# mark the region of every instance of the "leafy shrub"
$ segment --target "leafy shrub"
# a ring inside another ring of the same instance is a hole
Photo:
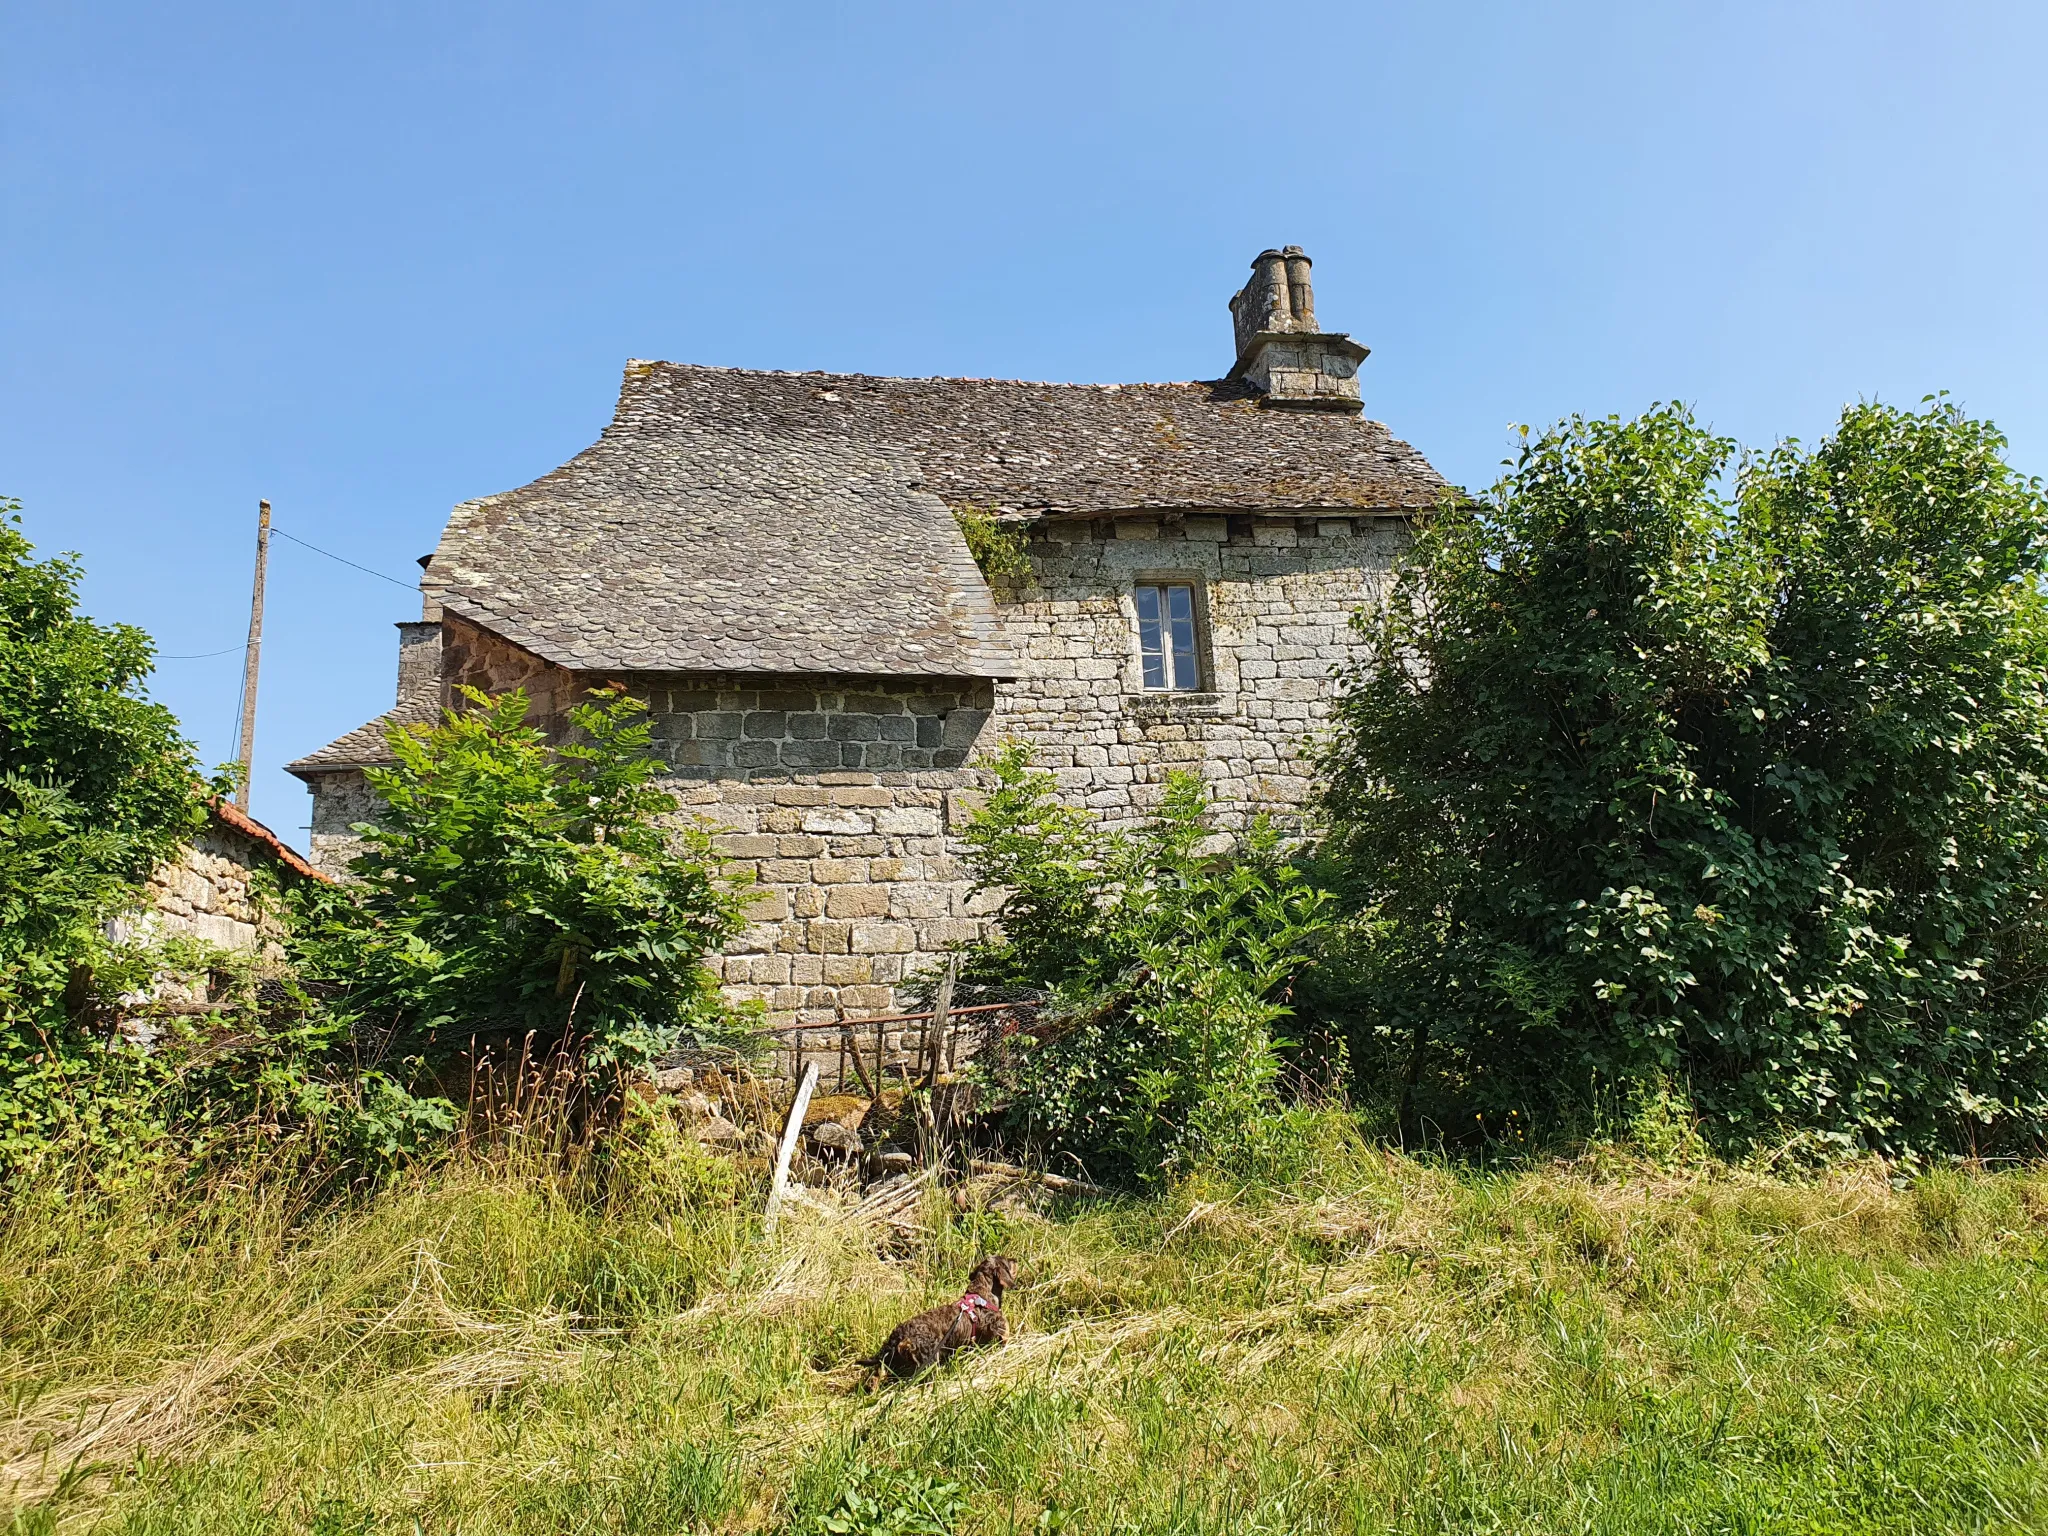
[[[961,976],[968,986],[1041,989],[1051,994],[1034,1037],[1001,1054],[990,1069],[1013,1128],[1078,1159],[1099,1177],[1146,1177],[1229,1148],[1272,1104],[1289,979],[1304,966],[1326,919],[1328,898],[1287,859],[1278,832],[1261,819],[1229,854],[1213,851],[1205,790],[1192,774],[1171,775],[1155,821],[1135,834],[1105,833],[1087,813],[1057,801],[1051,775],[1030,769],[1027,749],[1010,743],[989,762],[995,786],[963,834],[976,887],[1004,892],[1000,933],[969,950]]]
[[[80,567],[67,556],[39,561],[20,530],[16,502],[0,502],[0,868],[0,1166],[10,1167],[59,1136],[86,1135],[96,1146],[111,1146],[135,1128],[134,1105],[119,1089],[135,1075],[136,1064],[94,1029],[94,1002],[105,990],[134,982],[136,965],[107,940],[106,924],[135,902],[146,874],[200,823],[201,791],[194,756],[170,712],[145,696],[153,649],[147,635],[128,625],[100,625],[76,612]]]
[[[1665,1083],[1683,1086],[1711,1134],[1739,1143],[1795,1130],[1819,1148],[1919,1151],[1960,1143],[2029,1141],[2048,1127],[2048,872],[2047,613],[2040,585],[2048,544],[2048,496],[2007,467],[1996,431],[1938,400],[1918,412],[1858,405],[1816,451],[1793,444],[1741,461],[1732,496],[1721,489],[1734,449],[1672,406],[1631,421],[1573,419],[1531,441],[1486,503],[1447,506],[1420,535],[1384,606],[1358,619],[1368,650],[1337,707],[1325,805],[1363,943],[1345,960],[1360,1016],[1360,1058],[1403,1085],[1410,1132],[1432,1104],[1450,1120]]]
[[[190,1166],[261,1141],[269,1156],[310,1161],[326,1173],[384,1165],[453,1128],[452,1105],[413,1094],[405,1081],[355,1053],[348,1016],[318,1006],[286,976],[272,976],[259,994],[256,958],[177,938],[117,937],[115,921],[142,904],[144,880],[203,824],[205,797],[227,786],[205,783],[171,713],[146,697],[153,644],[134,626],[98,624],[76,612],[80,569],[71,558],[36,561],[14,515],[0,521],[0,1170],[10,1181],[47,1164],[87,1182],[118,1183],[169,1159]],[[199,1003],[201,1011],[166,1007],[153,999],[168,992]]]
[[[1003,524],[994,512],[971,505],[954,509],[954,516],[971,554],[985,577],[992,583],[1027,582],[1032,572],[1026,537],[1019,529]]]
[[[725,880],[706,834],[666,823],[677,802],[650,782],[655,769],[643,704],[612,688],[570,711],[576,739],[555,748],[527,720],[524,693],[493,698],[468,690],[469,710],[449,711],[440,724],[392,730],[397,767],[369,771],[370,784],[387,805],[378,823],[358,826],[366,846],[352,866],[356,883],[306,892],[296,950],[308,976],[336,990],[333,1008],[362,1034],[382,1037],[391,1056],[417,1060],[481,1034],[567,1045],[589,1066],[637,1065],[686,1038],[728,1040],[742,1035],[700,961],[742,927],[742,898]]]

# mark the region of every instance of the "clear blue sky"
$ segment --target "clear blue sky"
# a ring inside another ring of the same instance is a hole
[[[763,367],[1097,381],[1216,377],[1231,361],[1226,301],[1261,246],[1299,242],[1315,258],[1320,318],[1375,349],[1362,374],[1367,407],[1462,484],[1491,481],[1511,424],[1682,399],[1746,443],[1822,435],[1845,400],[1949,391],[2006,429],[2021,467],[2048,472],[2048,142],[2041,86],[2048,8],[2037,4],[957,4],[130,6],[12,1],[0,22],[0,488],[22,500],[31,539],[85,556],[89,611],[150,629],[168,657],[237,647],[244,632],[255,501],[270,497],[282,529],[406,581],[455,501],[525,483],[594,439],[629,356]],[[416,596],[280,541],[273,550],[254,810],[298,842],[307,799],[280,767],[391,703],[395,620],[418,616]],[[240,656],[164,661],[156,684],[211,762],[231,756]]]

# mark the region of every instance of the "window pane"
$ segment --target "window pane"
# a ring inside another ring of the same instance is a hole
[[[1143,685],[1146,689],[1163,689],[1168,687],[1161,607],[1161,590],[1155,586],[1137,586],[1134,595],[1139,622]]]
[[[1173,688],[1192,692],[1200,688],[1199,666],[1197,660],[1191,586],[1175,585],[1164,589],[1167,598],[1172,661]]]

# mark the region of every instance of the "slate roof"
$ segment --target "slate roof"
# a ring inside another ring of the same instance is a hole
[[[1004,677],[1016,672],[990,597],[948,509],[971,505],[1013,515],[1076,515],[1139,508],[1416,510],[1433,505],[1446,487],[1422,457],[1379,424],[1345,414],[1264,410],[1246,387],[1217,383],[1096,386],[786,373],[639,362],[628,365],[615,416],[596,445],[527,487],[458,506],[428,568],[425,589],[449,608],[548,660],[577,670],[813,672]]]
[[[1446,484],[1420,454],[1376,422],[1343,412],[1268,410],[1250,386],[1230,381],[1078,386],[998,380],[776,372],[637,362],[627,368],[618,410],[642,441],[694,430],[830,434],[910,455],[925,485],[955,507],[969,504],[1014,513],[1081,514],[1130,509],[1222,508],[1282,512],[1305,508],[1428,509],[1435,505]]]
[[[456,507],[422,584],[441,604],[551,662],[577,670],[728,671],[1009,676],[1016,668],[999,631],[992,598],[944,501],[921,487],[912,457],[893,445],[848,433],[819,406],[801,421],[729,408],[718,413],[674,409],[663,375],[646,368],[629,372],[616,415],[596,444],[530,486]]]
[[[352,768],[392,765],[398,761],[386,742],[386,732],[393,725],[431,724],[438,721],[440,713],[436,697],[430,695],[404,702],[310,754],[286,765],[287,771],[300,775]]]
[[[615,415],[596,444],[528,486],[458,505],[421,582],[428,598],[548,660],[575,670],[1011,676],[1017,671],[985,583],[950,512],[967,506],[1023,519],[1152,509],[1285,513],[1340,509],[1414,513],[1434,507],[1449,488],[1422,456],[1380,423],[1342,412],[1269,410],[1249,386],[1229,381],[1109,385],[777,372],[636,361],[627,365]],[[432,702],[404,703],[289,767],[310,772],[391,762],[385,728],[435,716]]]

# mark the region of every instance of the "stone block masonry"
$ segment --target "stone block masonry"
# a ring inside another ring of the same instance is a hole
[[[709,966],[735,1001],[759,1001],[775,1025],[904,1011],[903,982],[940,963],[948,946],[980,937],[985,916],[970,898],[966,873],[947,837],[949,809],[957,792],[981,781],[968,766],[995,708],[990,683],[975,679],[673,674],[622,679],[649,707],[654,744],[685,818],[713,832],[715,848],[754,889],[750,929]]]
[[[1408,536],[1405,518],[1351,515],[1257,517],[1219,514],[1141,515],[1042,521],[1030,530],[1031,580],[1012,589],[1001,608],[1009,640],[1024,658],[1022,677],[999,686],[990,736],[1025,739],[1040,766],[1053,770],[1065,796],[1098,812],[1110,826],[1127,826],[1149,813],[1170,770],[1198,771],[1210,785],[1220,827],[1238,830],[1262,811],[1286,816],[1300,811],[1312,793],[1310,742],[1328,718],[1335,670],[1356,657],[1352,613],[1376,601]],[[1132,589],[1144,582],[1186,582],[1195,588],[1204,687],[1193,692],[1148,692],[1143,688]]]
[[[311,866],[267,829],[225,801],[210,806],[206,824],[178,853],[151,872],[138,910],[113,924],[114,938],[189,938],[224,950],[255,952],[270,960],[279,959],[284,931],[280,913],[258,896],[257,871],[272,870],[281,882],[317,878]]]
[[[135,927],[156,936],[180,935],[228,950],[246,951],[270,948],[283,936],[277,916],[261,907],[251,888],[251,867],[209,829],[172,860],[158,867],[149,878],[145,900],[150,917]]]
[[[360,824],[375,822],[383,804],[370,788],[363,769],[351,768],[326,771],[316,777],[309,844],[312,861],[317,868],[334,878],[345,877],[353,860],[365,849],[363,839],[354,829]]]
[[[956,833],[983,779],[971,761],[1006,736],[1024,740],[1070,802],[1094,810],[1108,827],[1131,827],[1151,813],[1169,771],[1188,767],[1208,781],[1222,829],[1240,829],[1262,811],[1286,818],[1301,812],[1312,791],[1312,740],[1329,715],[1334,671],[1356,655],[1351,614],[1376,599],[1407,536],[1405,521],[1350,515],[1257,519],[1218,513],[1045,521],[1031,530],[1032,579],[1006,593],[999,610],[1022,675],[993,685],[937,679],[629,678],[652,706],[655,740],[688,815],[717,830],[716,846],[757,884],[753,927],[712,966],[733,998],[759,1000],[775,1025],[908,1011],[916,1006],[904,983],[939,966],[949,946],[981,937],[995,900],[972,896]],[[1144,581],[1185,581],[1198,588],[1205,688],[1197,693],[1144,690],[1132,588]]]
[[[902,1012],[913,1005],[902,984],[924,971],[937,969],[949,947],[981,937],[992,902],[974,898],[948,829],[982,776],[969,770],[887,773],[845,770],[776,780],[671,778],[683,817],[714,832],[714,845],[752,886],[751,927],[722,954],[707,962],[731,999],[760,1001],[773,1025]]]
[[[990,682],[975,679],[673,674],[625,677],[626,686],[649,703],[656,752],[681,778],[747,780],[836,771],[914,772],[963,768],[995,705]]]

